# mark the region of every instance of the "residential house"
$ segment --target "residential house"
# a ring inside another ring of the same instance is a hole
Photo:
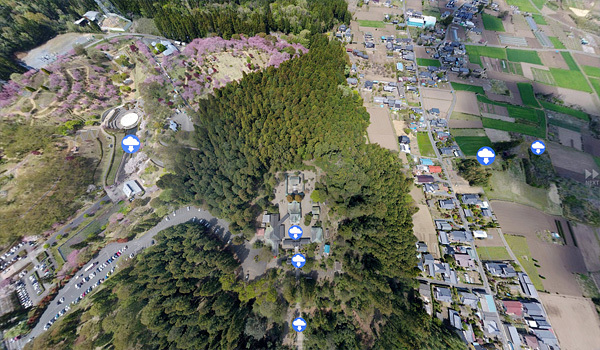
[[[358,79],[349,77],[348,79],[347,77],[347,83],[350,85],[357,85],[358,83]]]
[[[139,185],[136,180],[132,180],[125,182],[122,189],[124,194],[129,198],[138,194],[144,192],[144,191]]]
[[[537,298],[538,294],[531,280],[527,274],[520,272],[516,275],[518,275],[519,282],[522,290],[525,295],[529,297]]]
[[[511,325],[507,327],[510,338],[512,342],[513,348],[518,349],[522,348],[521,347],[521,340],[519,334],[514,326]]]
[[[460,197],[462,198],[462,202],[467,205],[476,205],[481,204],[481,199],[480,201],[479,195],[475,194],[464,194]]]
[[[436,229],[440,230],[449,231],[453,228],[452,227],[447,221],[443,220],[435,220]]]
[[[384,103],[386,99],[385,98],[380,96],[375,96],[377,97],[373,97],[373,102],[378,104],[382,104]]]
[[[399,143],[404,144],[410,144],[410,138],[407,136],[403,135],[398,137]]]
[[[513,315],[518,317],[522,317],[523,315],[523,305],[520,301],[508,300],[503,300],[502,304],[506,313],[510,315]]]
[[[442,171],[442,170],[441,166],[429,166],[428,169],[430,173],[441,173]]]
[[[451,242],[458,243],[469,243],[473,241],[473,238],[471,233],[466,231],[451,231],[449,234],[449,239]]]
[[[547,318],[543,317],[538,316],[539,317],[527,317],[526,316],[525,321],[530,328],[543,329],[547,329],[545,330],[551,329],[551,325],[550,324],[546,319]]]
[[[435,116],[439,116],[440,112],[439,108],[431,108],[429,111],[430,114]]]
[[[460,292],[460,295],[461,303],[475,309],[478,307],[479,297],[478,298],[475,294],[468,292]]]
[[[446,199],[442,200],[439,200],[439,205],[441,209],[450,210],[456,209],[455,208],[455,204],[453,200],[451,199]]]
[[[512,266],[508,264],[504,263],[486,262],[485,265],[486,268],[491,275],[505,278],[509,278],[516,277],[516,272]]]
[[[532,329],[533,333],[545,344],[553,347],[558,348],[558,342],[556,337],[552,330],[536,329]]]
[[[475,263],[474,261],[469,254],[454,254],[454,258],[458,266],[469,269],[470,267],[471,269],[475,268]]]
[[[422,242],[417,242],[416,245],[417,251],[421,253],[427,252],[428,251],[428,247],[427,247],[426,243]]]
[[[459,314],[457,311],[450,309],[449,310],[449,321],[450,323],[455,329],[460,330],[462,331],[463,329],[462,322]]]
[[[529,316],[545,316],[544,312],[540,304],[536,302],[525,302],[522,304],[525,311]]]
[[[445,131],[440,131],[436,133],[437,139],[443,141],[447,140],[450,135],[451,134]]]
[[[486,208],[481,210],[481,213],[483,217],[491,217],[493,216],[492,211],[488,208]]]
[[[441,244],[446,245],[450,244],[449,238],[448,237],[448,233],[445,231],[438,231],[439,235],[438,239],[440,243]]]
[[[452,302],[452,294],[450,289],[449,288],[441,287],[435,287],[434,290],[434,295],[435,299],[441,302],[445,302],[450,303]]]
[[[439,191],[439,185],[436,183],[430,184],[432,183],[427,183],[426,185],[425,183],[423,188],[425,193],[433,193]]]
[[[431,159],[427,158],[420,158],[420,162],[422,165],[431,166],[429,165],[434,165],[433,161]]]
[[[373,89],[374,85],[375,84],[371,81],[367,81],[369,80],[365,81],[364,85],[364,89],[370,91]]]
[[[433,183],[434,181],[434,180],[433,176],[429,175],[417,175],[416,178],[417,185],[418,184]]]

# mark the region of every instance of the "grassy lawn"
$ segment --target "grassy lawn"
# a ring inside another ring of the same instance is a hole
[[[561,52],[561,54],[563,58],[567,64],[570,70],[575,71],[580,71],[580,70],[577,64],[574,59],[569,52]]]
[[[550,40],[556,49],[566,49],[566,46],[560,41],[558,37],[552,37],[554,36],[548,38],[550,39]]]
[[[540,101],[541,104],[543,108],[557,112],[565,114],[570,115],[577,118],[582,120],[589,121],[590,119],[588,114],[582,111],[567,107],[559,105],[544,101]]]
[[[529,276],[536,289],[539,291],[545,290],[537,269],[534,264],[527,242],[526,238],[522,236],[505,235],[505,239],[513,252]]]
[[[489,47],[481,46],[465,45],[466,52],[469,56],[470,62],[475,63],[481,65],[480,56],[484,56],[494,58],[503,59],[507,58],[506,54],[506,50],[502,48]]]
[[[455,90],[464,91],[468,91],[478,93],[483,95],[485,92],[481,86],[476,86],[467,84],[452,82],[451,84],[453,89]]]
[[[482,147],[487,146],[491,148],[492,144],[490,140],[487,136],[455,136],[454,138],[458,145],[462,151],[466,156],[475,156],[478,150]]]
[[[480,116],[465,113],[453,111],[451,117],[453,119],[459,120],[474,121],[480,120]]]
[[[519,133],[536,137],[544,139],[546,137],[545,128],[537,127],[539,126],[528,125],[517,122],[514,123],[505,121],[482,117],[482,120],[484,128],[488,128],[506,131]]]
[[[487,30],[499,32],[505,32],[505,28],[504,27],[501,19],[491,15],[484,13],[482,13],[482,19],[484,27]]]
[[[592,85],[595,90],[597,95],[600,97],[600,79],[590,78],[589,78]]]
[[[421,155],[426,156],[435,156],[433,146],[430,141],[427,132],[418,132],[417,135],[418,146],[420,151]]]
[[[547,25],[547,23],[545,19],[542,15],[537,14],[533,14],[532,17],[534,20],[536,24],[541,25]],[[534,2],[535,4],[535,1]]]
[[[593,92],[593,91],[587,82],[583,74],[579,71],[566,70],[557,68],[550,68],[550,71],[557,85],[561,87],[580,91],[589,92]]]
[[[531,186],[526,183],[524,171],[520,165],[512,163],[506,171],[496,170],[492,170],[492,176],[490,179],[490,186],[485,188],[486,193],[489,199],[494,199],[514,202],[533,207],[550,214],[555,215],[562,215],[562,209],[560,205],[551,201],[548,196],[549,190]]]
[[[529,0],[507,0],[508,5],[511,5],[518,6],[520,11],[522,12],[539,13],[538,9],[536,9],[536,7],[531,4]],[[536,0],[533,2],[539,2],[544,0]]]
[[[510,49],[506,49],[507,57],[509,61],[518,62],[525,62],[529,63],[542,65],[541,59],[539,57],[536,51],[526,50],[512,49],[508,48]]]
[[[500,246],[496,247],[477,247],[477,252],[481,261],[501,261],[512,260],[507,250],[504,246]]]
[[[540,106],[535,96],[533,89],[532,84],[528,83],[517,83],[520,95],[524,104],[530,106],[534,107],[538,107]]]
[[[584,66],[586,65],[582,66],[585,73],[587,75],[590,77],[600,77],[600,67],[588,66]]]
[[[529,121],[537,125],[542,125],[545,121],[545,117],[544,112],[540,110],[511,105],[507,106],[509,116],[513,118]]]
[[[366,27],[381,28],[385,28],[385,23],[381,21],[365,20],[358,20],[360,26]]]
[[[420,66],[434,66],[438,67],[442,65],[441,64],[439,60],[424,58],[417,58],[417,64]]]

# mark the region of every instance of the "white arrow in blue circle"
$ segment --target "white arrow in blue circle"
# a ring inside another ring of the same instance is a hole
[[[141,144],[139,138],[134,135],[127,135],[126,137],[122,139],[122,146],[123,150],[127,153],[134,153],[138,151],[140,147]]]
[[[531,144],[531,150],[534,154],[539,155],[543,154],[546,148],[546,147],[543,141],[539,140],[535,141]]]
[[[481,165],[490,165],[494,162],[496,155],[493,149],[489,147],[486,146],[479,149],[476,156],[478,161]]]
[[[303,254],[298,253],[293,256],[291,260],[292,260],[292,264],[297,268],[301,268],[305,265],[306,261],[306,259]]]
[[[295,240],[299,240],[302,237],[303,231],[301,227],[297,225],[293,225],[288,229],[288,233],[289,237]]]
[[[305,330],[307,325],[306,321],[303,318],[299,317],[295,319],[294,319],[292,323],[293,329],[297,331],[297,332],[301,332]]]

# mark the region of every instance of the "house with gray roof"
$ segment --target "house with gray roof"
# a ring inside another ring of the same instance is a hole
[[[482,201],[480,200],[479,195],[475,194],[463,194],[461,197],[462,202],[467,205],[476,205],[481,204]]]
[[[452,227],[446,220],[435,220],[436,229],[440,230],[449,231],[453,228]]]
[[[434,290],[434,295],[435,299],[441,302],[446,302],[451,303],[452,301],[452,294],[450,289],[449,288],[441,287],[435,287]]]
[[[509,264],[504,263],[486,262],[485,265],[486,268],[491,275],[506,278],[510,278],[515,277],[517,276],[516,272],[513,267]]]
[[[468,292],[460,292],[460,297],[461,303],[470,307],[474,309],[476,309],[478,305],[479,299],[475,294]]]
[[[457,311],[450,309],[449,310],[449,321],[450,323],[455,329],[463,331],[462,322],[459,314]]]
[[[455,204],[453,200],[451,199],[446,199],[442,200],[439,200],[439,205],[441,209],[450,210],[456,209],[455,208]]]
[[[449,238],[451,242],[465,243],[469,243],[473,241],[473,237],[471,233],[466,231],[451,231],[449,234]]]

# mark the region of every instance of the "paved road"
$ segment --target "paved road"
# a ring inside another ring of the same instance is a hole
[[[471,284],[462,284],[464,283],[453,284],[449,282],[422,277],[415,278],[419,281],[427,283],[434,284],[449,286],[471,290],[476,289],[482,290],[483,289],[483,285]]]
[[[72,306],[71,302],[81,295],[86,289],[94,284],[101,278],[105,278],[106,274],[113,266],[117,266],[121,260],[127,258],[133,252],[138,252],[152,244],[154,236],[159,232],[169,227],[186,222],[195,217],[208,220],[214,228],[217,226],[224,228],[224,234],[223,239],[227,239],[231,235],[228,231],[229,224],[224,220],[218,219],[212,216],[208,211],[192,207],[188,210],[186,206],[168,215],[169,220],[164,219],[140,238],[126,243],[111,243],[99,252],[96,258],[85,264],[83,268],[77,272],[76,276],[82,275],[87,276],[92,272],[96,270],[97,266],[85,273],[84,269],[93,262],[99,262],[98,266],[104,262],[125,246],[129,246],[121,256],[110,264],[101,272],[99,272],[79,289],[74,286],[81,281],[81,278],[73,279],[64,287],[60,290],[58,294],[41,317],[37,324],[28,335],[22,338],[18,345],[19,349],[23,347],[26,341],[31,338],[39,336],[44,330],[44,326],[61,310],[67,305]],[[243,257],[248,257],[248,253],[244,254],[248,249],[246,246],[235,246],[234,251]],[[65,298],[65,302],[58,306],[57,301],[63,297]]]

